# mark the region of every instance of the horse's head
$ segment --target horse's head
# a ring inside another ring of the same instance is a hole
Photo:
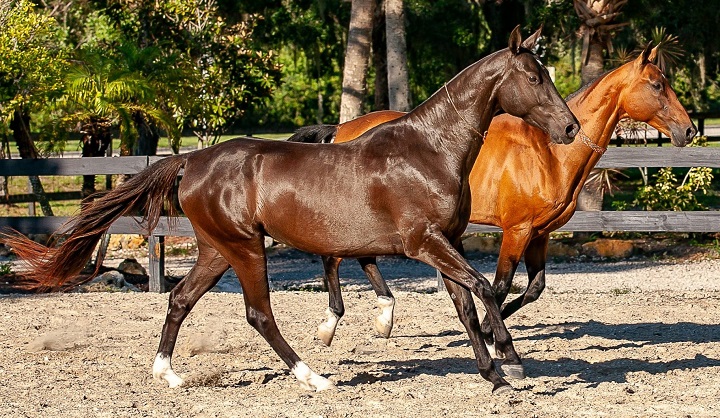
[[[652,49],[649,43],[642,54],[632,62],[625,65],[627,74],[625,79],[626,85],[621,94],[619,103],[622,111],[621,116],[647,123],[670,138],[673,145],[682,147],[689,143],[698,131],[686,111],[677,98],[667,79],[659,68],[652,63],[656,54],[656,49]]]
[[[538,60],[536,56],[532,51],[540,35],[540,29],[523,42],[517,26],[510,35],[508,60],[497,89],[497,97],[501,108],[509,114],[520,117],[530,124],[539,128],[548,133],[552,140],[557,143],[571,143],[580,128],[579,123],[557,91],[546,69]]]

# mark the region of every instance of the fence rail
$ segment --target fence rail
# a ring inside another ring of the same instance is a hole
[[[720,211],[673,212],[669,211],[602,211],[596,212],[578,211],[559,231],[584,231],[681,232],[720,232]],[[0,176],[48,175],[135,174],[163,157],[134,157],[56,158],[37,160],[0,160]],[[619,147],[609,149],[597,164],[597,168],[666,167],[692,167],[699,166],[720,168],[720,148],[711,147],[697,148],[651,147]],[[142,226],[138,217],[121,217],[110,227],[109,234],[141,234],[149,236],[150,282],[150,291],[164,291],[164,236],[195,236],[187,218],[180,217],[170,221],[165,217],[153,231],[149,231]],[[0,228],[12,228],[26,234],[36,234],[51,233],[67,227],[68,217],[0,217]],[[500,232],[498,227],[470,224],[466,232]]]

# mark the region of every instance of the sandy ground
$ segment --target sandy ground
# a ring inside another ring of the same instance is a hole
[[[513,395],[491,395],[491,386],[478,375],[471,347],[446,293],[435,293],[433,271],[403,259],[380,260],[397,298],[396,322],[391,339],[376,337],[372,321],[376,314],[375,298],[353,262],[345,263],[343,278],[346,312],[332,346],[326,347],[314,336],[327,302],[327,295],[318,291],[278,290],[271,293],[275,314],[283,335],[310,367],[337,383],[337,390],[316,393],[302,390],[270,347],[245,321],[243,300],[229,274],[225,285],[204,296],[182,327],[173,365],[188,385],[172,390],[153,380],[150,373],[165,313],[168,295],[141,293],[84,293],[31,296],[0,296],[0,416],[65,417],[140,417],[306,417],[387,416],[396,417],[483,416],[564,417],[587,416],[707,417],[720,415],[720,302],[720,261],[680,262],[629,261],[614,263],[550,263],[548,287],[542,298],[506,321],[529,378],[511,383],[518,389]],[[275,289],[313,289],[321,266],[304,255],[286,254],[270,258],[270,275]],[[480,271],[492,278],[492,258],[472,260]],[[169,267],[178,271],[187,267],[180,261]]]

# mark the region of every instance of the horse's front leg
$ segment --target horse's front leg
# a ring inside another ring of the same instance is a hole
[[[524,257],[528,275],[528,285],[523,294],[505,305],[502,309],[502,314],[503,318],[507,318],[522,307],[537,300],[545,287],[546,265],[547,253],[549,238],[549,233],[535,238],[531,241],[526,250]]]
[[[493,289],[498,306],[502,306],[509,292],[519,263],[522,255],[529,242],[530,232],[529,227],[508,229],[504,231],[493,284]],[[495,348],[494,338],[489,317],[486,315],[483,319],[481,327],[483,338],[488,349],[493,357],[498,358],[503,354],[497,352]]]
[[[229,267],[229,263],[213,248],[206,243],[198,236],[198,245],[199,253],[197,262],[186,276],[170,293],[168,310],[163,328],[158,350],[153,366],[153,374],[154,378],[165,381],[171,388],[183,385],[183,380],[172,370],[171,361],[179,330],[182,323],[199,299],[217,283]]]
[[[359,258],[358,260],[373,288],[377,296],[377,306],[381,310],[375,321],[375,328],[378,333],[385,338],[389,338],[393,327],[393,318],[395,299],[380,272],[377,266],[375,257],[369,257],[365,258]]]
[[[335,334],[337,325],[339,321],[344,314],[344,305],[340,288],[338,269],[343,258],[324,256],[322,257],[325,279],[327,284],[329,301],[329,305],[325,312],[327,317],[326,321],[322,323],[318,326],[318,337],[326,346],[330,346]]]
[[[422,228],[421,232],[409,238],[405,243],[408,256],[424,262],[437,269],[450,280],[466,289],[470,290],[482,301],[490,321],[492,330],[495,337],[495,347],[504,354],[505,359],[501,367],[508,375],[522,377],[524,373],[520,359],[514,348],[511,337],[501,318],[500,311],[496,301],[494,292],[488,280],[478,272],[473,269],[442,233],[439,228],[431,226]],[[494,384],[493,391],[510,385],[498,375],[486,347],[480,343],[480,325],[476,316],[469,315],[464,319],[462,313],[459,318],[465,322],[476,355],[481,375]],[[451,292],[451,296],[456,295],[454,301],[458,307],[458,311],[469,312],[473,310],[469,305],[471,298],[454,286]],[[463,297],[457,303],[459,295]]]

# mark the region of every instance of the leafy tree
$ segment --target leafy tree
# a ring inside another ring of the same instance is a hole
[[[713,178],[712,170],[707,167],[693,167],[689,168],[680,182],[676,175],[676,171],[669,167],[660,169],[655,176],[656,180],[653,184],[646,184],[635,193],[634,205],[641,207],[645,210],[664,210],[685,211],[707,209],[697,200],[698,193],[707,194],[710,189]],[[703,136],[697,136],[689,146],[707,146],[707,138]]]
[[[119,56],[95,49],[80,50],[77,58],[68,69],[64,78],[65,86],[63,95],[54,103],[53,110],[56,115],[54,132],[69,132],[76,129],[82,134],[83,156],[103,156],[112,139],[112,128],[119,128],[122,153],[127,155],[138,134],[133,117],[139,115],[155,122],[167,130],[172,138],[179,138],[179,132],[175,120],[163,109],[158,107],[157,90],[150,79],[128,65],[129,59],[121,60]],[[85,176],[83,187],[83,195],[87,196],[95,192],[94,176]]]
[[[40,108],[60,89],[60,75],[65,65],[65,52],[59,45],[58,28],[54,19],[41,10],[36,10],[33,4],[26,0],[0,2],[0,25],[3,29],[0,33],[0,97],[0,131],[5,137],[11,130],[22,158],[38,158],[38,153],[30,133],[31,112]],[[52,215],[52,210],[45,196],[42,185],[38,177],[32,176],[30,180],[33,191],[39,201],[44,215]]]

